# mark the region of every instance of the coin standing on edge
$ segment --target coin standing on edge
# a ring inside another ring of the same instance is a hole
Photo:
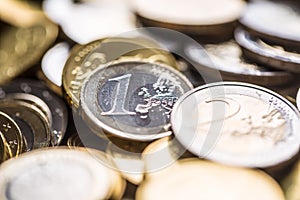
[[[177,99],[186,92],[192,89],[192,85],[182,74],[171,67],[163,64],[140,62],[116,62],[107,64],[104,68],[99,68],[90,75],[85,81],[82,88],[80,97],[81,103],[81,112],[83,118],[95,132],[103,129],[107,132],[118,137],[132,140],[149,141],[171,135],[169,119],[172,108]]]
[[[6,200],[11,199],[19,200],[24,199],[38,200],[43,199],[47,200],[54,199],[90,200],[101,199],[119,199],[122,195],[125,187],[125,183],[118,173],[105,166],[106,159],[103,154],[99,153],[95,150],[74,150],[60,148],[56,149],[51,149],[37,150],[24,154],[17,159],[10,160],[2,164],[0,168],[0,199]]]
[[[171,121],[173,132],[180,143],[191,152],[196,155],[211,160],[229,165],[265,168],[278,165],[282,163],[287,162],[299,151],[300,141],[300,115],[298,110],[288,100],[272,91],[255,85],[235,82],[221,82],[217,83],[209,84],[197,88],[187,93],[180,98],[175,105],[171,117]]]
[[[68,113],[67,108],[65,102],[46,87],[43,82],[34,80],[24,79],[18,79],[13,81],[6,85],[0,86],[0,99],[5,98],[6,94],[15,93],[27,93],[36,96],[45,102],[49,108],[51,112],[52,118],[51,133],[52,131],[51,145],[56,146],[60,144],[67,128],[68,120]]]
[[[300,71],[300,54],[287,51],[282,48],[272,46],[264,42],[260,39],[254,36],[252,36],[246,31],[239,28],[235,32],[235,38],[237,42],[242,48],[244,56],[250,59],[266,65],[273,68],[292,72],[299,73]]]
[[[175,166],[164,169],[164,173],[160,173],[160,176],[151,176],[147,178],[137,190],[136,195],[136,200],[168,199],[201,199],[218,200],[222,199],[239,200],[254,200],[252,199],[261,200],[271,199],[274,200],[284,200],[284,195],[278,183],[262,171],[250,169],[231,167],[197,159],[187,159],[179,160]]]

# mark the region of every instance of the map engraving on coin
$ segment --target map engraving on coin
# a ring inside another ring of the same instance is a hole
[[[173,106],[179,97],[192,88],[191,84],[185,77],[175,70],[168,66],[161,64],[154,64],[136,61],[132,62],[118,62],[113,64],[109,64],[105,67],[98,70],[88,77],[84,84],[84,88],[81,94],[81,103],[83,111],[83,115],[85,119],[95,125],[109,132],[128,139],[139,140],[151,140],[165,136],[170,134],[169,127],[170,114]]]

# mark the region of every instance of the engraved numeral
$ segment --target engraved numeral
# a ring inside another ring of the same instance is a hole
[[[122,76],[110,79],[107,81],[113,82],[117,82],[117,86],[116,91],[113,98],[113,104],[111,110],[110,110],[106,112],[102,112],[101,115],[133,115],[137,114],[135,112],[131,112],[125,109],[124,106],[128,89],[129,84],[131,76],[131,74],[127,74]]]

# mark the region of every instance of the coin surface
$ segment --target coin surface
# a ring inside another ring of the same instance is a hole
[[[52,120],[52,133],[53,137],[51,139],[51,144],[55,146],[60,144],[65,133],[67,127],[68,121],[68,115],[67,108],[63,100],[56,95],[52,92],[45,86],[43,82],[34,80],[24,79],[19,79],[14,81],[0,87],[0,99],[6,97],[6,94],[15,93],[27,93],[36,96],[45,102],[49,108],[51,112]]]
[[[0,198],[4,200],[13,199],[17,200],[22,199],[29,199],[36,200],[43,199],[47,200],[54,199],[92,200],[97,199],[119,199],[124,191],[125,183],[116,172],[108,168],[102,163],[105,158],[102,153],[98,153],[94,150],[73,150],[60,148],[58,149],[48,149],[29,152],[16,159],[8,161],[1,165],[0,170],[0,183],[1,187],[0,192]]]
[[[291,73],[283,71],[275,70],[270,69],[264,66],[260,66],[254,63],[244,59],[242,56],[242,51],[238,44],[232,40],[230,41],[218,44],[208,44],[204,45],[204,49],[206,53],[204,54],[201,49],[197,49],[190,47],[186,46],[186,53],[190,58],[198,63],[207,70],[219,70],[222,76],[223,80],[228,81],[240,81],[252,83],[261,85],[266,86],[283,85],[291,82],[296,79]]]
[[[136,22],[135,17],[132,13],[127,2],[125,1],[109,1],[103,0],[81,1],[78,4],[71,0],[66,0],[62,1],[58,0],[45,0],[43,3],[43,8],[45,12],[49,17],[51,19],[62,27],[62,29],[67,36],[71,39],[77,43],[81,44],[85,44],[97,39],[107,37],[113,36],[136,28]],[[58,6],[61,9],[57,9]],[[88,21],[90,23],[85,23]]]
[[[142,38],[127,38],[113,37],[95,41],[83,46],[75,46],[72,50],[65,66],[63,70],[63,87],[65,91],[68,102],[76,109],[79,105],[80,92],[83,82],[87,76],[99,67],[103,67],[105,63],[118,59],[122,60],[135,61],[146,60],[150,62],[160,62],[165,63],[172,66],[176,66],[176,61],[174,57],[169,53],[159,50],[158,44],[154,43]]]
[[[65,42],[63,42],[57,44],[53,47],[47,51],[43,57],[41,65],[42,73],[41,77],[45,82],[48,87],[60,95],[62,95],[62,75],[63,69],[69,55],[70,49],[69,45]]]
[[[169,120],[170,114],[173,106],[179,97],[192,88],[191,83],[181,74],[174,69],[166,65],[154,63],[140,62],[118,62],[109,64],[103,68],[99,68],[90,75],[85,81],[81,93],[81,103],[83,119],[95,130],[104,130],[116,136],[133,140],[149,141],[166,136],[171,134]]]
[[[24,129],[20,131],[24,134],[29,150],[35,149],[37,148],[48,147],[50,144],[51,135],[49,122],[46,117],[40,109],[30,103],[18,100],[8,99],[2,99],[0,102],[0,110],[5,112],[14,119],[17,119],[16,122],[19,122]],[[23,140],[23,137],[20,138]]]
[[[235,32],[235,38],[238,44],[242,47],[243,53],[246,57],[259,63],[262,63],[268,66],[273,68],[278,69],[299,73],[300,71],[300,54],[295,52],[296,53],[285,50],[283,47],[269,45],[258,38],[249,34],[248,32],[238,28]]]
[[[287,100],[283,97],[267,89],[255,85],[235,82],[218,82],[220,83],[208,84],[197,88],[187,93],[179,99],[173,109],[171,116],[171,122],[174,133],[179,142],[192,153],[200,157],[204,157],[210,160],[231,165],[250,167],[259,167],[264,168],[277,165],[291,159],[299,151],[300,139],[299,129],[300,127],[300,115],[298,110]]]
[[[134,9],[142,23],[147,26],[156,26],[168,28],[197,35],[201,34],[210,35],[214,35],[226,32],[227,35],[234,29],[234,23],[239,17],[245,5],[244,1],[237,0],[221,1],[217,0],[209,1],[202,0],[198,1],[194,0],[182,1],[176,1],[176,2],[169,0],[162,1],[156,0],[150,2],[146,0],[135,0],[133,4]]]
[[[223,199],[238,200],[242,199],[249,200],[255,199],[260,200],[270,199],[277,200],[284,200],[284,196],[279,184],[269,176],[261,171],[242,168],[231,167],[197,159],[185,159],[179,161],[176,167],[172,167],[165,169],[165,172],[156,177],[150,177],[139,186],[136,195],[136,200],[161,199],[199,199],[216,200]]]
[[[158,44],[149,41],[144,39],[138,38],[123,38],[114,37],[95,41],[83,46],[75,46],[72,50],[65,66],[63,70],[63,87],[65,91],[69,104],[75,108],[79,107],[80,92],[83,82],[87,76],[99,67],[103,67],[105,63],[118,59],[122,60],[135,61],[146,60],[150,62],[160,62],[165,63],[172,66],[176,66],[176,62],[174,57],[170,54],[162,51],[156,48],[159,48]]]
[[[13,157],[17,156],[21,153],[23,146],[23,140],[21,131],[18,126],[12,118],[3,112],[2,113],[2,109],[0,109],[0,129],[2,140],[4,143],[4,145],[8,145],[8,147],[11,152],[11,156]]]
[[[300,195],[300,162],[298,157],[298,161],[294,167],[294,168],[290,173],[284,180],[282,183],[283,188],[285,192],[286,200],[295,200],[299,199]]]
[[[9,1],[5,0],[0,2],[0,18],[7,23],[1,27],[0,50],[0,67],[1,73],[0,84],[3,84],[21,74],[37,63],[44,53],[56,39],[58,32],[57,26],[48,20],[42,12],[30,4],[19,1]]]
[[[279,45],[294,47],[299,49],[300,45],[300,12],[300,8],[298,2],[294,1],[277,1],[275,2],[266,0],[264,1],[253,1],[249,3],[243,14],[240,19],[240,23],[249,29],[253,33],[266,40]]]

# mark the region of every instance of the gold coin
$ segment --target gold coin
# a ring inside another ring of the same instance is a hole
[[[254,200],[252,199],[261,200],[271,199],[274,200],[284,200],[284,196],[282,191],[278,184],[269,176],[261,171],[242,168],[231,167],[197,159],[185,159],[178,161],[178,165],[166,169],[158,176],[151,176],[137,189],[136,196],[136,200],[159,199],[192,199],[215,200],[225,199],[236,200]]]
[[[0,109],[0,135],[4,145],[4,149],[6,146],[6,151],[3,151],[8,153],[8,158],[17,156],[21,153],[23,146],[23,139],[22,134],[19,127],[16,123],[10,116],[3,112],[1,108]]]
[[[47,49],[56,39],[58,32],[58,27],[48,20],[42,12],[33,6],[20,1],[12,1],[4,0],[0,2],[0,18],[8,24],[1,23],[2,27],[0,42],[0,68],[1,72],[0,77],[0,84],[2,84],[21,74],[37,63]]]
[[[139,38],[108,38],[106,39],[98,40],[90,43],[83,46],[79,45],[73,48],[63,70],[63,86],[68,102],[76,108],[80,107],[79,106],[80,91],[83,83],[86,77],[97,68],[103,66],[107,63],[114,60],[125,61],[137,61],[158,62],[170,65],[176,68],[176,60],[171,54],[159,49],[158,44]]]

